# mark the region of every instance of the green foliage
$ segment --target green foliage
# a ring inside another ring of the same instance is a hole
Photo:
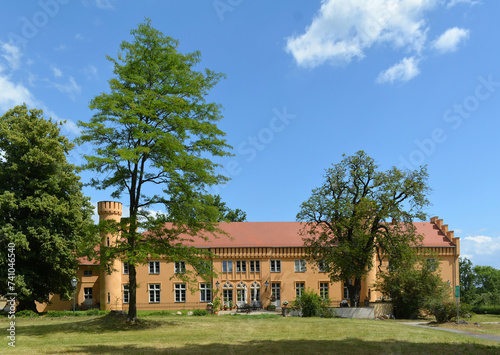
[[[394,314],[397,319],[408,319],[415,318],[429,301],[438,304],[443,304],[448,298],[451,292],[448,284],[442,281],[438,271],[439,262],[435,259],[426,259],[415,254],[408,254],[404,260],[400,260],[398,268],[392,268],[377,275],[377,279],[374,285],[375,289],[383,293],[387,298],[391,298],[394,305]]]
[[[196,309],[193,311],[193,315],[198,316],[204,316],[208,315],[208,313],[206,309]]]
[[[15,313],[15,316],[21,318],[30,318],[39,317],[39,314],[31,310],[26,309]]]
[[[266,309],[270,311],[274,311],[276,310],[276,306],[274,304],[271,304],[267,305]]]
[[[425,310],[434,316],[435,316],[437,322],[441,323],[450,321],[457,318],[457,305],[455,301],[449,300],[444,300],[435,299],[433,300],[429,300],[424,306]],[[472,307],[464,303],[459,304],[459,317],[469,319],[473,316]]]
[[[490,266],[473,266],[472,262],[466,258],[460,258],[460,265],[461,300],[474,306],[474,307],[478,307],[482,305],[487,306],[500,306],[500,270],[494,268]]]
[[[0,280],[8,280],[13,283],[0,282],[0,295],[13,291],[7,287],[13,285],[19,304],[17,310],[29,309],[36,311],[35,301],[46,302],[47,294],[58,294],[67,299],[71,298],[72,292],[71,280],[74,276],[78,263],[75,253],[93,234],[92,206],[88,198],[84,197],[81,190],[82,186],[75,172],[75,167],[67,162],[66,156],[74,146],[60,132],[60,125],[50,119],[45,119],[41,110],[28,110],[25,104],[9,110],[0,119],[0,151],[2,155],[0,159]],[[15,262],[15,278],[9,279],[7,272],[11,261]]]
[[[89,316],[94,315],[99,315],[99,310],[97,309],[92,309],[85,311],[87,313],[85,314]]]
[[[210,159],[230,156],[230,147],[223,138],[225,134],[216,125],[222,117],[220,105],[205,99],[209,92],[224,75],[210,70],[196,71],[201,61],[199,52],[185,54],[178,52],[179,42],[157,31],[147,20],[131,32],[133,42],[122,41],[117,58],[107,57],[113,63],[115,77],[109,80],[110,93],[102,93],[91,100],[90,109],[97,111],[88,123],[78,122],[83,131],[78,143],[90,143],[94,148],[93,155],[84,156],[86,163],[81,167],[100,174],[89,184],[98,189],[114,188],[112,197],[118,198],[125,193],[129,198],[130,220],[125,224],[100,226],[108,232],[121,233],[122,237],[115,245],[100,248],[101,267],[105,267],[118,257],[129,263],[130,299],[128,319],[135,320],[137,315],[136,302],[136,266],[146,263],[150,257],[160,257],[168,262],[183,261],[192,267],[177,276],[186,282],[194,282],[199,274],[207,279],[214,275],[205,261],[213,255],[208,251],[186,246],[183,242],[197,237],[207,239],[224,233],[216,224],[225,218],[218,205],[205,203],[210,197],[208,189],[229,179],[219,173],[221,166]],[[147,209],[163,209],[167,214],[148,214]]]
[[[410,247],[420,243],[421,237],[416,234],[412,221],[416,219],[426,219],[423,210],[429,203],[426,197],[429,188],[427,184],[428,175],[425,167],[413,171],[403,172],[395,167],[385,172],[378,171],[378,166],[365,152],[359,151],[353,156],[345,157],[341,162],[326,170],[325,181],[320,187],[313,190],[310,198],[302,204],[296,220],[307,223],[302,232],[305,245],[309,248],[309,257],[317,263],[321,263],[333,281],[345,282],[349,290],[352,305],[359,302],[361,287],[361,280],[372,265],[373,256],[376,251],[381,263],[381,255],[391,255],[395,265],[401,256],[409,252]],[[394,220],[396,224],[388,225],[387,220]]]
[[[482,305],[472,306],[472,311],[478,314],[493,314],[500,315],[500,305],[494,305],[488,306]]]
[[[328,299],[322,299],[320,295],[314,292],[314,289],[309,288],[303,291],[300,297],[298,297],[292,302],[292,307],[298,309],[302,312],[302,317],[319,317],[319,316],[331,318],[334,314],[329,310],[329,303],[330,303]]]

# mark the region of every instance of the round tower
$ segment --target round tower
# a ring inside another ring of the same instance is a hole
[[[105,270],[101,269],[100,274],[100,306],[101,310],[122,310],[122,265],[120,259],[115,259],[108,269],[112,272],[109,273]],[[98,213],[100,221],[114,221],[117,223],[121,222],[122,210],[122,205],[120,202],[106,201],[98,202]],[[101,246],[114,246],[119,235],[119,233],[101,233]]]

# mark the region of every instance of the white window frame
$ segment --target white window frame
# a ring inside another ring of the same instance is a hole
[[[129,286],[128,284],[124,284],[122,288],[123,292],[123,303],[128,304],[130,301],[130,293]]]
[[[84,299],[87,300],[92,300],[93,298],[93,292],[92,287],[85,287],[84,290]]]
[[[436,266],[434,265],[430,266],[428,266],[429,270],[432,272],[436,271]],[[434,262],[436,262],[436,259],[434,258],[427,258],[427,263]]]
[[[270,262],[270,272],[274,272],[276,273],[281,272],[281,260],[279,259],[271,259]]]
[[[160,303],[161,299],[161,285],[159,284],[149,284],[148,288],[149,292],[149,303]]]
[[[124,274],[128,275],[129,273],[129,263],[127,262],[123,262],[123,274]]]
[[[306,272],[307,269],[306,264],[306,260],[304,259],[296,259],[295,262],[295,272]]]
[[[321,260],[318,263],[318,272],[326,272],[325,261]]]
[[[178,283],[174,285],[175,293],[175,302],[178,303],[185,303],[186,301],[186,284],[182,283]]]
[[[349,291],[347,286],[348,285],[344,283],[343,299],[348,300],[350,299],[349,295]]]
[[[186,265],[185,261],[177,261],[179,262],[175,262],[174,269],[175,267],[175,273],[177,274],[181,274],[186,272]]]
[[[231,273],[233,272],[233,261],[231,260],[223,260],[222,263],[222,272]]]
[[[249,262],[249,266],[250,272],[255,273],[259,273],[260,271],[260,260],[250,260]]]
[[[240,260],[236,261],[236,272],[245,273],[246,273],[247,269],[246,262],[245,260]]]
[[[212,294],[211,284],[209,283],[200,283],[200,302],[211,302],[212,297],[211,293]]]
[[[295,284],[296,296],[297,298],[302,296],[302,295],[305,290],[305,282],[301,282],[296,282]]]
[[[149,274],[160,274],[160,261],[149,261]]]
[[[320,297],[323,299],[328,299],[329,297],[329,283],[327,282],[320,282],[319,286],[320,292]]]

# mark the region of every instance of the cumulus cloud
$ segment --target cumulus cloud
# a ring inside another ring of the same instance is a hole
[[[355,59],[362,59],[365,55],[365,50],[378,43],[385,43],[418,53],[422,50],[426,40],[427,25],[424,18],[424,14],[438,5],[440,0],[323,0],[321,8],[303,34],[287,38],[286,50],[293,55],[298,65],[313,68],[326,62],[332,64],[341,64],[348,63]]]
[[[48,82],[50,86],[54,87],[59,91],[64,94],[68,95],[71,99],[74,99],[76,94],[79,94],[81,91],[81,87],[76,83],[75,79],[71,76],[69,76],[68,81],[65,83],[56,83],[51,81],[47,79],[46,81]]]
[[[475,254],[497,254],[500,250],[500,237],[493,237],[487,236],[480,235],[476,236],[471,236],[465,237],[463,242],[464,246],[468,252],[472,251],[474,255]]]
[[[416,57],[412,57],[408,58],[406,56],[403,60],[384,71],[380,73],[376,81],[378,83],[393,83],[397,81],[406,82],[410,80],[419,74],[418,64],[420,60]]]
[[[469,30],[464,29],[456,27],[454,27],[447,30],[433,42],[433,48],[440,52],[440,53],[453,52],[457,50],[460,43],[463,42],[469,38]]]

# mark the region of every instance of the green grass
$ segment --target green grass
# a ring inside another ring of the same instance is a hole
[[[500,343],[435,330],[408,326],[394,321],[306,318],[285,318],[277,316],[247,316],[243,315],[190,317],[184,316],[145,316],[135,325],[126,324],[122,318],[109,315],[105,316],[70,317],[52,318],[46,316],[37,318],[16,318],[16,349],[7,346],[7,337],[1,336],[0,353],[24,353],[29,354],[56,353],[118,353],[221,354],[314,354],[327,353],[350,354],[384,354],[388,353],[421,354],[455,354],[459,353],[496,354],[500,353]],[[7,318],[0,318],[0,329],[6,329],[8,325]]]

